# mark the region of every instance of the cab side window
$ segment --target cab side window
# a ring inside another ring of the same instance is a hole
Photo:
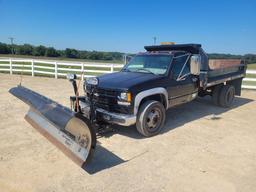
[[[187,55],[178,56],[173,58],[171,74],[173,78],[174,79],[176,80],[180,78],[185,75],[190,73],[189,61],[190,55],[185,54]]]

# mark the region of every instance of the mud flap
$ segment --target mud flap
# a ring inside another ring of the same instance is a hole
[[[89,120],[65,107],[57,103],[50,99],[22,86],[18,86],[9,90],[9,92],[21,100],[28,104],[31,107],[25,117],[25,118],[34,128],[44,136],[52,143],[57,147],[66,155],[77,164],[82,167],[87,163],[91,156],[95,148],[96,144],[96,135],[94,130],[91,125]]]

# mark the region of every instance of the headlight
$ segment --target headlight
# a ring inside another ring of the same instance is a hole
[[[86,78],[86,83],[92,85],[98,85],[98,78],[94,77],[88,77],[90,78]]]
[[[132,96],[131,98],[131,93],[129,92],[122,92],[121,94],[120,92],[120,97],[119,98],[124,101],[131,102]]]

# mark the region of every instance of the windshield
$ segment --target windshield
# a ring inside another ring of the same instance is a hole
[[[170,64],[172,57],[171,55],[136,55],[123,69],[123,71],[136,72],[148,73],[152,73],[158,75],[162,75],[166,73]]]

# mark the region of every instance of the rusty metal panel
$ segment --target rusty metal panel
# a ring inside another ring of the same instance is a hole
[[[241,60],[239,59],[210,59],[209,62],[209,66],[211,70],[214,70],[226,68],[237,66],[241,64]]]

